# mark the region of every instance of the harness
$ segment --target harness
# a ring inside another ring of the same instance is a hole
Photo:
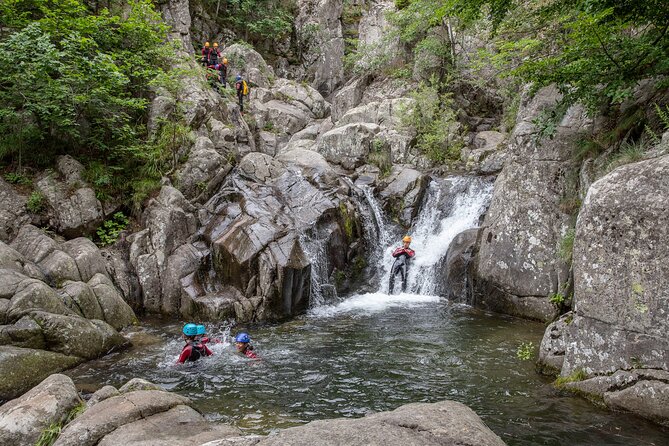
[[[191,349],[189,357],[187,359],[188,362],[193,362],[198,360],[203,356],[205,356],[205,349],[204,345],[200,342],[194,342],[190,345]]]

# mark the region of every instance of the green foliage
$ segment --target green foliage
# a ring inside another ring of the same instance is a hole
[[[582,381],[588,378],[587,374],[584,370],[580,369],[573,372],[573,373],[568,376],[564,377],[558,377],[554,384],[556,387],[560,387],[568,383]]]
[[[433,83],[421,83],[418,88],[411,93],[411,97],[415,102],[410,106],[400,111],[401,124],[406,128],[415,129],[417,136],[416,145],[427,158],[437,164],[442,164],[459,159],[461,150],[464,145],[463,134],[465,129],[458,123],[451,92],[441,93],[435,85],[433,78]]]
[[[379,174],[380,178],[384,178],[388,176],[392,169],[392,161],[390,152],[385,145],[383,140],[376,138],[372,141],[371,150],[366,160],[371,164],[377,166],[379,169]]]
[[[82,402],[70,411],[67,417],[63,421],[56,423],[52,423],[44,430],[35,444],[35,446],[50,446],[54,444],[61,432],[63,427],[73,420],[79,415],[85,411],[86,407],[85,403]]]
[[[564,303],[565,299],[564,295],[563,294],[558,292],[553,294],[549,297],[549,301],[554,304],[558,306],[559,306]]]
[[[574,242],[575,234],[575,229],[570,228],[561,239],[559,245],[558,254],[562,260],[563,260],[567,263],[571,263],[572,259]]]
[[[103,223],[96,231],[99,241],[98,245],[102,247],[115,243],[117,241],[120,234],[129,224],[129,219],[121,212],[116,212],[111,219],[104,221]]]
[[[4,175],[4,179],[9,183],[19,185],[32,185],[32,180],[24,174],[16,172],[9,172]]]
[[[259,48],[264,47],[267,42],[273,43],[288,37],[292,31],[293,21],[297,8],[294,0],[244,0],[237,2],[230,2],[227,13],[219,15],[218,20],[225,27],[230,29],[244,40]]]
[[[103,9],[94,16],[82,0],[53,1],[49,0],[13,0],[2,2],[0,24],[6,26],[0,48],[0,158],[20,163],[41,164],[61,153],[69,153],[82,160],[87,166],[86,177],[93,185],[100,200],[131,193],[133,180],[148,173],[167,172],[170,168],[162,169],[166,156],[165,141],[148,139],[146,125],[148,104],[156,87],[172,91],[177,73],[168,72],[167,68],[175,63],[172,45],[165,43],[168,29],[150,0],[131,0],[123,10],[113,11]]]
[[[519,346],[516,352],[517,358],[524,361],[531,360],[534,356],[534,346],[533,342],[529,341],[530,342],[522,342]]]
[[[341,202],[339,207],[340,211],[343,221],[344,231],[348,240],[352,240],[354,233],[354,227],[355,223],[352,216],[350,214],[347,205],[343,202]]]
[[[411,1],[412,0],[395,0],[395,6],[397,10],[401,10],[404,9],[410,5]]]
[[[609,172],[620,166],[642,160],[647,149],[648,141],[641,137],[638,141],[625,141],[621,144],[619,149],[611,158],[604,171]]]
[[[33,191],[29,197],[26,203],[26,208],[31,212],[36,214],[40,212],[44,209],[45,205],[44,201],[44,197],[41,193],[37,191]]]

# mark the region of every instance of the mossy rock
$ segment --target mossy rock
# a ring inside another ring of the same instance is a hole
[[[84,361],[80,358],[42,350],[5,346],[0,346],[0,383],[0,402],[15,398],[32,388],[51,374],[66,370]]]

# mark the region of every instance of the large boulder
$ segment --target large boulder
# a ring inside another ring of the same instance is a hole
[[[74,261],[77,267],[81,280],[85,282],[90,280],[96,274],[107,274],[105,262],[97,246],[89,239],[83,237],[67,241],[58,246],[59,249],[70,256]]]
[[[330,113],[330,105],[317,90],[309,86],[294,81],[281,78],[276,81],[272,89],[273,96],[293,104],[300,107],[305,107],[310,113],[312,118],[317,119],[325,118]]]
[[[590,187],[577,221],[573,258],[574,280],[574,311],[567,324],[549,327],[542,344],[548,344],[547,351],[564,350],[562,355],[547,355],[542,361],[551,365],[551,356],[562,356],[564,361],[555,360],[552,365],[560,370],[562,377],[583,375],[594,377],[574,386],[603,400],[608,406],[629,410],[668,425],[667,402],[669,368],[668,364],[669,340],[666,335],[669,325],[666,316],[669,312],[669,251],[665,242],[669,237],[669,228],[659,222],[669,219],[669,210],[665,205],[669,190],[669,155],[665,156],[620,167],[596,182]],[[613,382],[603,376],[626,376],[624,385],[608,385]],[[560,343],[549,344],[550,339],[559,339]],[[650,372],[656,375],[652,379],[647,377]]]
[[[367,123],[355,123],[335,128],[322,135],[317,145],[317,151],[323,155],[327,161],[333,163],[341,165],[343,168],[351,170],[364,164],[372,148],[376,135],[380,129],[379,125]]]
[[[314,421],[305,425],[283,430],[274,435],[246,443],[261,446],[293,446],[309,444],[327,446],[359,446],[374,445],[397,446],[415,445],[434,446],[504,446],[504,442],[483,423],[476,413],[461,403],[450,401],[429,404],[423,403],[408,404],[390,412],[383,412],[356,419],[338,419]],[[210,443],[206,446],[230,446],[240,444],[233,438]]]
[[[65,161],[60,157],[57,165],[60,174],[65,177],[65,181],[60,180],[55,173],[49,173],[35,184],[37,190],[42,194],[50,208],[52,216],[51,226],[56,228],[61,233],[68,237],[79,237],[90,233],[103,221],[104,213],[100,201],[96,198],[95,191],[81,180],[83,170],[83,166],[75,160],[71,158]]]
[[[239,165],[239,173],[249,180],[256,182],[261,183],[280,177],[285,171],[284,166],[279,162],[270,156],[262,153],[254,152],[245,156],[241,161]]]
[[[30,316],[24,316],[13,324],[9,325],[0,325],[0,345],[10,345],[18,347],[37,349],[46,349],[46,343],[42,329]]]
[[[0,346],[0,381],[0,401],[14,398],[22,394],[43,380],[52,373],[57,373],[72,367],[82,362],[81,358],[43,350],[6,346]]]
[[[125,339],[120,335],[108,324],[99,320],[90,320],[75,316],[60,315],[36,311],[31,314],[31,318],[35,320],[41,328],[50,350],[69,356],[74,356],[86,359],[95,359],[118,348],[126,343]]]
[[[230,170],[230,168],[222,155],[217,152],[212,141],[207,137],[202,136],[197,138],[186,162],[178,172],[180,190],[186,197],[191,198],[196,197],[201,191],[205,189],[210,181],[216,177],[219,171],[225,169]]]
[[[139,390],[106,399],[94,405],[65,427],[53,446],[95,446],[106,436],[122,426],[169,410],[177,406],[189,404],[189,400],[181,396],[162,391],[150,390]]]
[[[124,300],[110,279],[106,276],[102,274],[95,274],[88,283],[88,285],[96,297],[103,314],[104,320],[115,329],[119,330],[137,322],[134,312]]]
[[[20,397],[0,406],[0,444],[19,446],[32,446],[36,444],[43,431],[53,424],[58,424],[64,421],[69,413],[82,403],[74,384],[69,377],[59,374],[54,374],[49,377]]]
[[[477,303],[493,310],[524,317],[546,321],[553,319],[558,309],[547,300],[550,295],[560,292],[568,281],[569,266],[559,254],[560,246],[569,229],[569,215],[560,204],[568,194],[567,176],[572,168],[570,159],[573,148],[592,127],[592,121],[579,106],[572,106],[563,117],[552,139],[538,138],[537,119],[545,110],[551,110],[561,98],[555,87],[546,87],[522,104],[509,149],[512,155],[505,165],[496,183],[493,198],[483,226],[476,263],[475,286]]]
[[[119,445],[132,446],[150,445],[154,446],[191,445],[200,445],[210,441],[222,438],[239,437],[242,431],[231,426],[209,422],[197,411],[185,405],[178,405],[166,411],[123,425],[107,435],[96,445],[101,446],[115,446]],[[161,428],[156,430],[156,425]]]
[[[21,318],[21,317],[34,311],[46,311],[50,313],[66,315],[74,315],[75,313],[65,305],[58,293],[43,282],[33,279],[27,279],[19,285],[14,295],[11,299],[7,311],[7,317],[8,321],[15,321]]]
[[[23,225],[19,231],[17,237],[11,242],[11,247],[18,251],[27,259],[37,264],[42,261],[57,248],[57,243],[50,237],[41,230],[32,225]]]
[[[371,81],[371,76],[365,75],[359,77],[355,77],[349,81],[346,85],[337,91],[334,95],[332,102],[332,119],[336,124],[347,111],[356,107],[361,103],[364,91]]]
[[[252,87],[256,87],[266,88],[270,87],[275,78],[273,70],[265,61],[261,55],[251,47],[247,45],[236,43],[226,47],[223,51],[229,62],[228,69],[229,75],[234,76],[241,74],[244,79],[251,84]]]
[[[381,190],[379,196],[382,201],[385,210],[395,219],[406,228],[410,227],[413,220],[417,215],[428,184],[430,180],[428,176],[416,170],[405,166],[394,165],[388,177],[383,180],[380,185]]]

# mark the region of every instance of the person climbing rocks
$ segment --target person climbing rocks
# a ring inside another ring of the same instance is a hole
[[[228,59],[224,57],[222,60],[222,63],[219,68],[220,76],[220,80],[224,88],[227,88],[227,84],[228,64]]]
[[[221,57],[221,55],[220,51],[218,47],[218,43],[215,42],[212,49],[210,50],[208,62],[208,66],[214,68],[219,64],[219,61]]]
[[[202,56],[201,61],[202,65],[206,67],[208,67],[209,66],[210,54],[211,53],[210,42],[205,42],[205,43],[201,51]]]
[[[393,251],[392,256],[396,259],[391,270],[389,286],[389,294],[393,294],[395,278],[397,274],[401,274],[402,288],[402,292],[406,292],[408,267],[408,260],[415,256],[415,251],[409,248],[412,238],[407,234],[402,240],[402,246],[397,248]]]
[[[204,356],[209,356],[214,355],[212,351],[198,339],[198,325],[191,323],[186,323],[183,328],[183,337],[186,343],[177,361],[180,364],[187,362],[193,362],[198,360]],[[205,329],[203,325],[201,329]]]
[[[238,352],[243,354],[247,357],[251,359],[259,359],[258,355],[253,351],[254,347],[250,343],[251,339],[248,333],[242,332],[237,334],[235,338],[236,348]]]
[[[240,111],[243,114],[243,97],[249,94],[249,90],[248,85],[245,80],[244,81],[239,73],[236,77],[235,87],[237,94],[239,103]]]

